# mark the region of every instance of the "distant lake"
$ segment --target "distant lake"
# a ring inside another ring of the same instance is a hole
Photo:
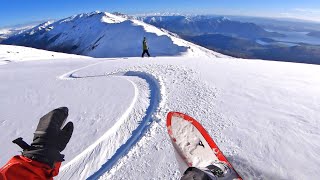
[[[286,35],[286,37],[272,37],[272,39],[280,41],[282,41],[294,43],[300,43],[298,42],[305,43],[315,45],[320,45],[320,38],[310,36],[306,35],[310,32],[297,32],[279,31],[275,31],[268,29],[267,31],[273,32],[277,32]]]
[[[279,43],[279,41],[271,42],[266,42],[262,40],[258,39],[257,41],[256,39],[256,43],[257,43],[264,46],[269,45],[282,45],[290,47],[295,46],[299,46],[299,45],[298,43],[288,42],[284,42],[280,41]]]

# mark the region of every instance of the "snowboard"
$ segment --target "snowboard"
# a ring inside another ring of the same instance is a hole
[[[193,118],[185,114],[178,112],[169,112],[167,116],[167,130],[174,148],[175,152],[176,158],[178,162],[181,173],[183,174],[185,170],[189,167],[193,167],[202,168],[206,167],[212,164],[216,165],[223,170],[224,173],[223,176],[217,179],[228,179],[226,180],[234,179],[243,180],[238,174],[231,164],[223,154],[214,141],[207,132],[201,124]]]

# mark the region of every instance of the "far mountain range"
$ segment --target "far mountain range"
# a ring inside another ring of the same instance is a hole
[[[181,15],[165,16],[142,16],[137,18],[141,20],[157,27],[166,29],[177,34],[184,39],[212,50],[236,57],[245,58],[296,62],[305,63],[320,64],[320,24],[308,22],[283,20],[276,19],[243,17],[229,16],[225,17],[208,15],[188,16]]]
[[[115,19],[128,19],[128,21],[121,20],[119,27],[128,25],[131,29],[137,26],[129,26],[130,22],[139,20],[152,25],[174,36],[178,36],[183,39],[215,51],[228,55],[240,58],[258,59],[295,62],[303,63],[320,64],[320,23],[264,18],[231,16],[197,15],[190,16],[184,15],[156,15],[130,16],[119,13],[113,13]],[[69,19],[65,20],[52,21],[38,25],[39,26],[0,29],[0,43],[5,44],[11,44],[69,53],[87,55],[92,55],[92,51],[97,51],[101,45],[101,53],[93,53],[93,56],[106,57],[110,57],[122,55],[131,56],[138,56],[140,49],[134,44],[140,40],[130,41],[130,46],[135,47],[131,52],[128,48],[124,51],[122,47],[117,47],[108,43],[114,36],[109,32],[125,31],[125,29],[112,26],[117,28],[112,31],[106,25],[115,22],[107,22],[107,24],[101,24],[106,18],[99,16],[102,20],[89,17],[97,16],[97,13],[90,13],[87,18],[82,15],[78,15],[72,18],[72,27]],[[154,42],[150,44],[150,52],[155,51],[156,55],[174,54],[178,52],[168,51],[164,54],[158,50],[163,47],[163,41],[161,45]],[[105,52],[105,47],[114,51]],[[120,35],[118,39],[124,38]]]

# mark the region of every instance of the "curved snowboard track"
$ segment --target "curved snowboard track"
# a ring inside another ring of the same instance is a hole
[[[116,123],[102,136],[86,149],[61,168],[61,179],[70,178],[72,179],[76,177],[82,179],[97,179],[102,175],[113,167],[121,157],[125,156],[144,135],[148,130],[153,121],[154,116],[164,103],[162,96],[164,88],[161,89],[162,81],[157,79],[152,75],[148,73],[140,71],[130,71],[113,73],[100,75],[82,76],[77,76],[73,73],[104,62],[99,62],[77,69],[62,75],[58,79],[66,80],[70,80],[103,77],[111,76],[118,77],[122,77],[131,82],[135,90],[135,95],[133,100],[129,107]],[[144,80],[148,83],[150,91],[150,104],[146,110],[145,115],[139,122],[139,125],[131,132],[131,136],[127,139],[125,143],[116,145],[118,147],[110,147],[110,144],[116,144],[118,139],[123,137],[116,132],[127,128],[124,125],[130,114],[134,109],[134,107],[137,102],[139,92],[136,84],[127,77],[137,77]],[[96,171],[92,175],[91,167]]]

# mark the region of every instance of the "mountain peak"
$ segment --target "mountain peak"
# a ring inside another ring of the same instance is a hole
[[[186,55],[205,56],[215,54],[214,52],[208,50],[181,39],[176,35],[164,30],[135,19],[129,19],[124,15],[119,13],[113,14],[105,12],[95,11],[94,12],[78,14],[55,22],[47,22],[18,35],[12,36],[2,42],[5,44],[12,44],[32,47],[40,49],[97,57],[124,57],[141,56],[142,46],[142,39],[146,36],[151,55],[156,56],[169,56]]]
[[[72,16],[64,19],[60,20],[60,23],[66,23],[79,20],[83,20],[89,18],[95,18],[97,20],[101,20],[101,22],[112,23],[119,23],[125,21],[123,20],[127,20],[125,18],[114,15],[110,13],[97,11],[92,11],[94,12],[87,13],[83,13]]]

